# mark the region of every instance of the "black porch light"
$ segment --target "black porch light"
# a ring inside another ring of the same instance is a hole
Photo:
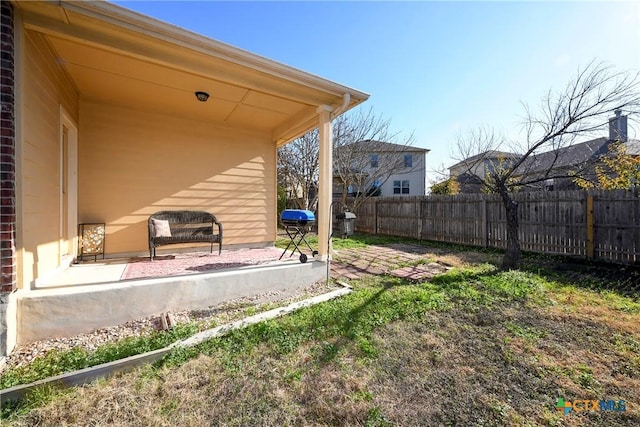
[[[210,95],[206,92],[202,91],[196,91],[195,94],[196,98],[200,101],[202,102],[206,102],[208,99]]]

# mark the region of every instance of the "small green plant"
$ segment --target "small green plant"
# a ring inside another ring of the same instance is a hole
[[[365,390],[358,390],[352,394],[352,397],[354,401],[364,401],[369,402],[373,400],[373,393],[370,392]]]
[[[295,370],[291,372],[289,372],[285,375],[285,379],[289,382],[297,382],[301,380],[303,376],[303,372],[300,370]]]
[[[178,409],[180,405],[180,401],[176,399],[167,399],[162,405],[160,409],[160,413],[165,416],[173,413]]]
[[[595,378],[593,374],[593,370],[589,367],[583,364],[578,364],[575,368],[571,373],[571,378],[584,388],[592,390],[596,390],[600,388],[600,384]]]
[[[514,336],[522,338],[526,341],[530,343],[535,343],[541,338],[547,335],[544,331],[539,331],[534,328],[517,324],[517,323],[510,321],[505,325],[506,329],[514,335]]]
[[[364,424],[367,427],[389,427],[393,425],[385,416],[380,407],[375,406],[369,410],[366,418]]]
[[[396,268],[413,267],[415,267],[421,265],[426,265],[432,262],[434,262],[434,260],[426,258],[422,258],[414,260],[401,262],[396,265]]]
[[[378,352],[374,344],[369,339],[365,338],[360,338],[358,341],[358,346],[361,352],[367,357],[375,357],[378,353]]]

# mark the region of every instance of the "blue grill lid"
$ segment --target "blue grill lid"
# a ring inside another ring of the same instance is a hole
[[[285,209],[281,215],[281,220],[286,221],[315,221],[315,216],[313,212],[308,210],[303,210]]]

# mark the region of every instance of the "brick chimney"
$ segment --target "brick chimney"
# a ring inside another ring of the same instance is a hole
[[[618,109],[619,110],[615,110],[615,117],[609,118],[609,141],[616,141],[627,142],[627,116],[621,115],[622,111]]]

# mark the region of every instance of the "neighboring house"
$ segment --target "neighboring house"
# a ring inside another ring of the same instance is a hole
[[[321,130],[320,206],[328,211],[331,200],[331,166],[328,153],[331,148],[330,120],[367,99],[367,94],[103,1],[1,1],[2,54],[2,303],[0,307],[1,357],[17,342],[16,319],[21,317],[19,300],[35,290],[39,283],[69,265],[77,254],[77,224],[92,222],[106,223],[106,257],[147,254],[147,218],[155,211],[187,209],[211,211],[224,225],[224,247],[265,246],[276,240],[276,148],[318,126]],[[326,259],[327,242],[319,245],[320,259]],[[317,227],[328,229],[328,220],[320,219]]]
[[[590,179],[595,179],[595,165],[600,157],[608,153],[610,143],[617,140],[625,143],[627,153],[631,155],[640,155],[639,142],[627,138],[627,118],[616,111],[616,116],[609,119],[609,137],[602,137],[564,147],[557,150],[531,155],[516,171],[515,177],[524,177],[524,180],[542,178],[546,176],[552,177],[523,187],[522,191],[542,191],[576,190],[580,188],[570,175],[575,172]],[[498,167],[507,167],[520,156],[514,153],[491,151],[473,156],[458,163],[449,168],[450,176],[456,177],[461,188],[461,193],[471,193],[483,191],[480,177],[484,178],[487,173]]]
[[[430,150],[416,147],[379,141],[368,140],[358,142],[335,148],[334,153],[334,197],[341,196],[344,188],[343,177],[348,176],[352,177],[347,187],[347,192],[351,195],[358,193],[368,193],[378,196],[399,196],[426,195],[426,155]],[[341,173],[337,171],[344,167],[341,162],[350,164],[350,171]]]
[[[486,177],[488,173],[492,172],[498,167],[508,167],[513,159],[517,158],[517,154],[493,150],[472,156],[457,163],[449,168],[449,176],[456,178],[460,187],[460,193],[476,193],[481,192],[483,187],[482,180]]]
[[[304,197],[304,192],[300,185],[296,185],[285,183],[286,184],[281,184],[285,192],[286,198],[286,209],[304,209],[316,211],[317,207],[318,186],[314,183],[310,183],[308,191],[308,198]],[[309,206],[305,206],[305,201],[308,199],[309,204]]]
[[[565,147],[560,149],[531,156],[521,170],[529,177],[539,177],[550,176],[553,177],[528,186],[522,189],[528,191],[539,191],[544,190],[549,191],[576,190],[581,189],[570,174],[577,173],[581,176],[591,180],[596,180],[595,167],[600,158],[609,153],[609,145],[616,140],[625,144],[627,153],[633,155],[636,150],[634,141],[628,141],[627,117],[622,115],[620,111],[616,111],[615,116],[609,119],[609,137],[602,137]]]

